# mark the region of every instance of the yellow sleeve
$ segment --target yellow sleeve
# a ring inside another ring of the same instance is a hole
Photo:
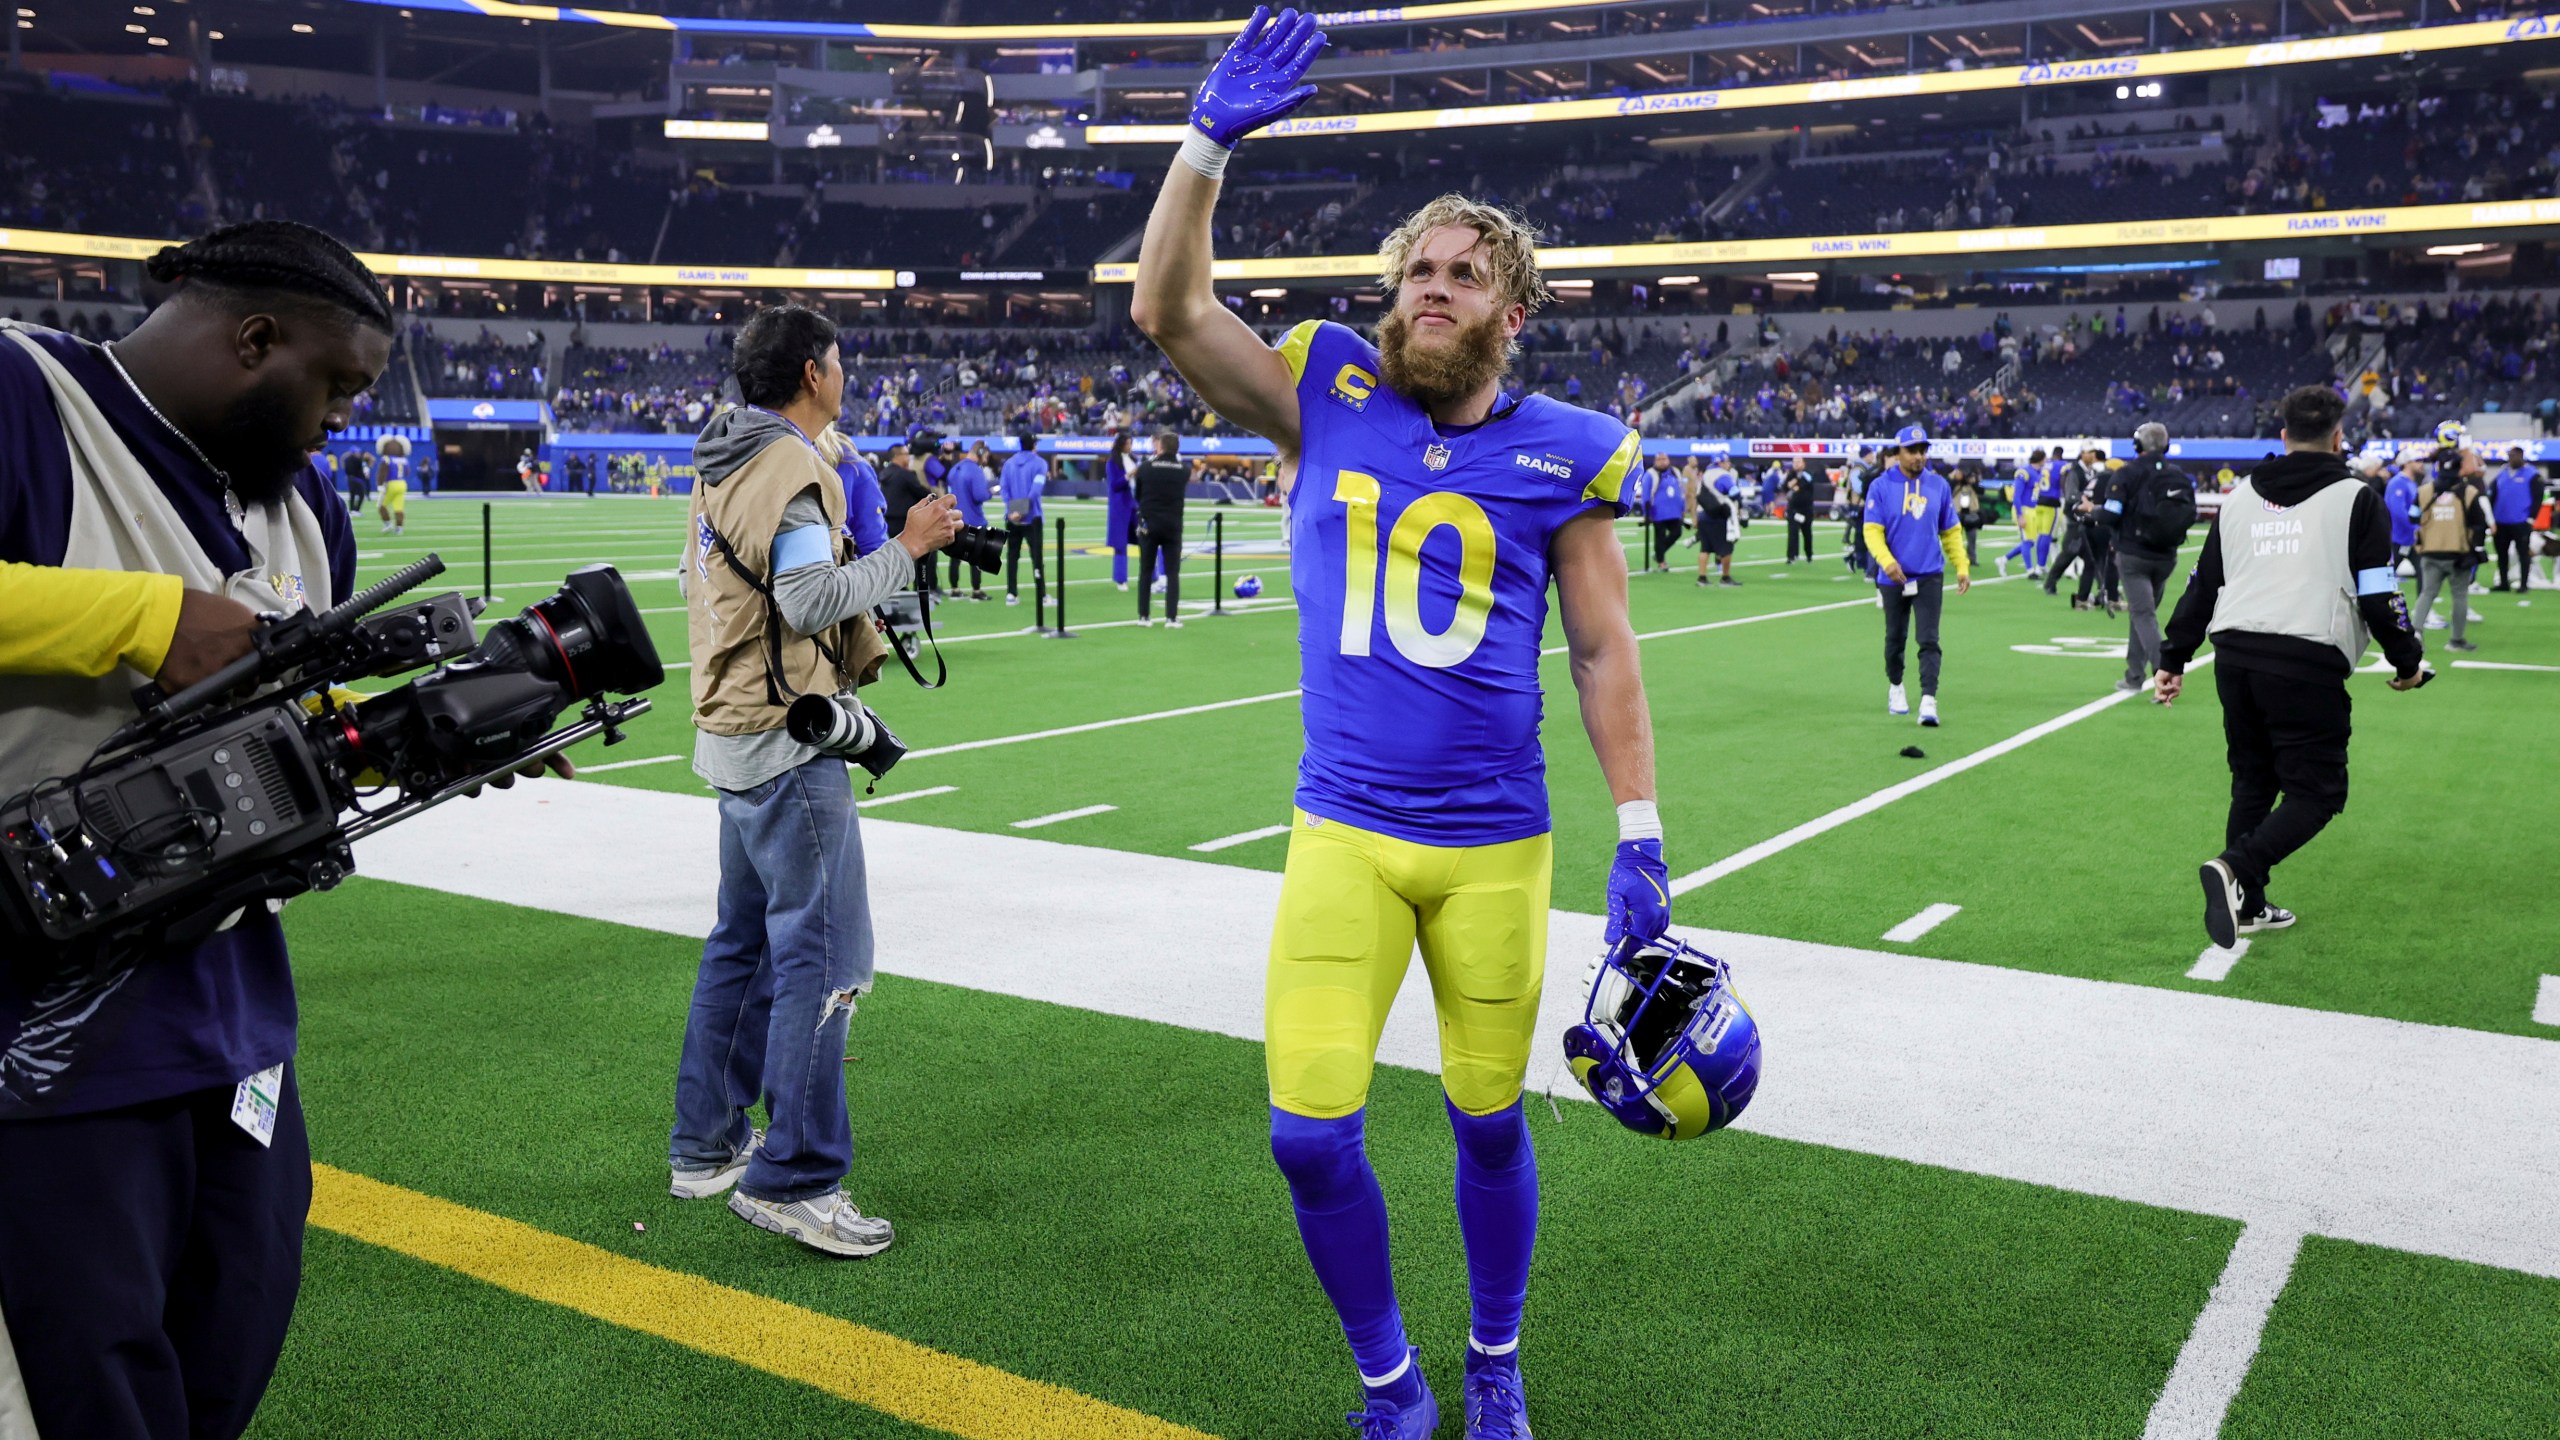
[[[1876,558],[1879,565],[1892,559],[1884,526],[1875,522],[1863,522],[1863,531],[1865,547],[1869,555]]]
[[[1280,354],[1287,366],[1294,384],[1302,379],[1309,349],[1321,322],[1311,320],[1300,323],[1289,330],[1275,348]]]
[[[1970,562],[1964,549],[1961,525],[1948,528],[1940,532],[1941,546],[1949,564],[1961,579],[1969,576]]]
[[[184,584],[178,577],[159,574],[78,569],[0,562],[0,674],[105,676],[121,662],[148,676],[159,671],[173,638]]]
[[[1621,503],[1627,473],[1640,459],[1640,437],[1634,429],[1628,429],[1610,459],[1586,487],[1582,500],[1614,504]]]

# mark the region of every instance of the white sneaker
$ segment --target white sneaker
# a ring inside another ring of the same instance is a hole
[[[1017,593],[1009,593],[1006,598],[1006,604],[1009,606],[1018,606],[1020,602],[1019,597]]]
[[[2246,935],[2263,931],[2288,928],[2295,924],[2297,917],[2293,913],[2268,901],[2256,914],[2239,920],[2235,927],[2238,934]]]
[[[2206,898],[2205,926],[2210,941],[2225,951],[2233,947],[2239,935],[2239,925],[2246,906],[2245,896],[2236,875],[2224,861],[2217,857],[2200,866],[2199,876]]]
[[[1166,592],[1166,581],[1164,577],[1159,576],[1154,581],[1151,587],[1151,593],[1160,595]]]
[[[1888,714],[1892,716],[1903,716],[1909,714],[1910,710],[1904,687],[1900,684],[1889,684],[1888,695]]]
[[[1997,576],[2005,581],[2008,571],[2008,561],[2006,556],[1996,558]]]
[[[827,1195],[786,1203],[760,1200],[737,1191],[730,1195],[727,1208],[756,1227],[786,1236],[823,1253],[852,1257],[867,1256],[888,1248],[895,1238],[892,1225],[883,1218],[864,1216],[841,1190]]]
[[[708,1198],[728,1191],[736,1182],[761,1144],[765,1131],[752,1129],[749,1141],[727,1161],[712,1166],[672,1169],[670,1192],[676,1199]]]
[[[2446,629],[2449,623],[2445,616],[2441,615],[2431,614],[2427,619],[2423,628],[2430,631]]]
[[[1126,581],[1115,582],[1115,589],[1124,593],[1128,591],[1129,587]]]
[[[1935,729],[1940,723],[1935,695],[1924,694],[1921,698],[1918,719],[1918,725]]]
[[[1183,628],[1183,623],[1177,619],[1170,619],[1165,622],[1165,628],[1170,629],[1178,629]]]

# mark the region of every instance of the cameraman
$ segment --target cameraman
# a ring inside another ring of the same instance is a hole
[[[956,535],[960,517],[947,494],[915,499],[893,544],[848,562],[843,487],[812,439],[840,410],[844,381],[834,323],[800,305],[759,311],[738,333],[732,361],[744,404],[712,418],[699,439],[685,576],[697,773],[718,790],[721,871],[716,924],[706,940],[679,1064],[670,1155],[675,1196],[700,1199],[735,1188],[728,1207],[742,1219],[831,1255],[870,1255],[892,1242],[889,1222],[861,1214],[840,1191],[852,1154],[841,1059],[849,1015],[873,981],[873,942],[862,850],[846,761],[797,741],[783,726],[789,700],[804,695],[838,696],[845,705],[887,652],[868,612],[910,584],[926,558]],[[772,1129],[753,1131],[746,1110],[764,1096]]]
[[[884,503],[884,525],[887,530],[903,533],[912,507],[936,492],[913,469],[916,453],[931,454],[931,432],[920,432],[908,442],[890,446],[879,480]],[[914,564],[913,585],[918,592],[930,592],[935,584],[935,565],[928,552]]]
[[[150,278],[177,287],[128,338],[105,347],[43,328],[0,322],[0,561],[0,755],[0,797],[77,770],[109,734],[137,715],[129,693],[148,676],[175,689],[249,653],[257,612],[325,608],[353,590],[356,551],[348,512],[311,458],[387,365],[394,319],[381,285],[341,244],[309,226],[261,220],[223,228],[150,259]],[[47,1437],[234,1437],[244,1431],[277,1363],[297,1288],[312,1176],[295,1075],[296,1007],[283,930],[270,908],[252,905],[232,927],[191,948],[166,950],[91,980],[42,943],[12,938],[0,963],[0,1306],[22,1367],[34,1425]]]

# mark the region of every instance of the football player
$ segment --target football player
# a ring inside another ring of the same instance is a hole
[[[1526,317],[1547,298],[1529,225],[1496,207],[1447,194],[1414,213],[1382,246],[1383,284],[1392,297],[1374,345],[1343,325],[1309,321],[1268,346],[1218,299],[1212,284],[1212,212],[1232,147],[1315,93],[1301,78],[1324,42],[1310,16],[1259,9],[1198,90],[1188,135],[1148,221],[1132,315],[1216,412],[1274,441],[1289,488],[1291,576],[1299,611],[1305,745],[1266,989],[1266,1052],[1273,1145],[1317,1279],[1338,1312],[1367,1394],[1355,1422],[1365,1440],[1419,1440],[1440,1414],[1402,1323],[1389,1262],[1387,1210],[1364,1150],[1363,1116],[1381,1027],[1418,940],[1437,1011],[1447,1115],[1457,1134],[1457,1205],[1473,1301],[1462,1388],[1469,1437],[1526,1440],[1518,1341],[1537,1210],[1536,1170],[1520,1101],[1542,984],[1552,857],[1540,728],[1540,642],[1553,583],[1583,719],[1619,813],[1621,836],[1609,883],[1610,938],[1659,936],[1669,921],[1650,728],[1614,520],[1627,508],[1638,437],[1617,420],[1536,394],[1506,401],[1501,388]]]

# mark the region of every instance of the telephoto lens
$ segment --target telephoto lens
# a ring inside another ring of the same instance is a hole
[[[858,700],[819,695],[804,695],[793,702],[786,712],[786,729],[794,739],[823,753],[857,764],[877,779],[883,777],[907,751],[876,713]]]

